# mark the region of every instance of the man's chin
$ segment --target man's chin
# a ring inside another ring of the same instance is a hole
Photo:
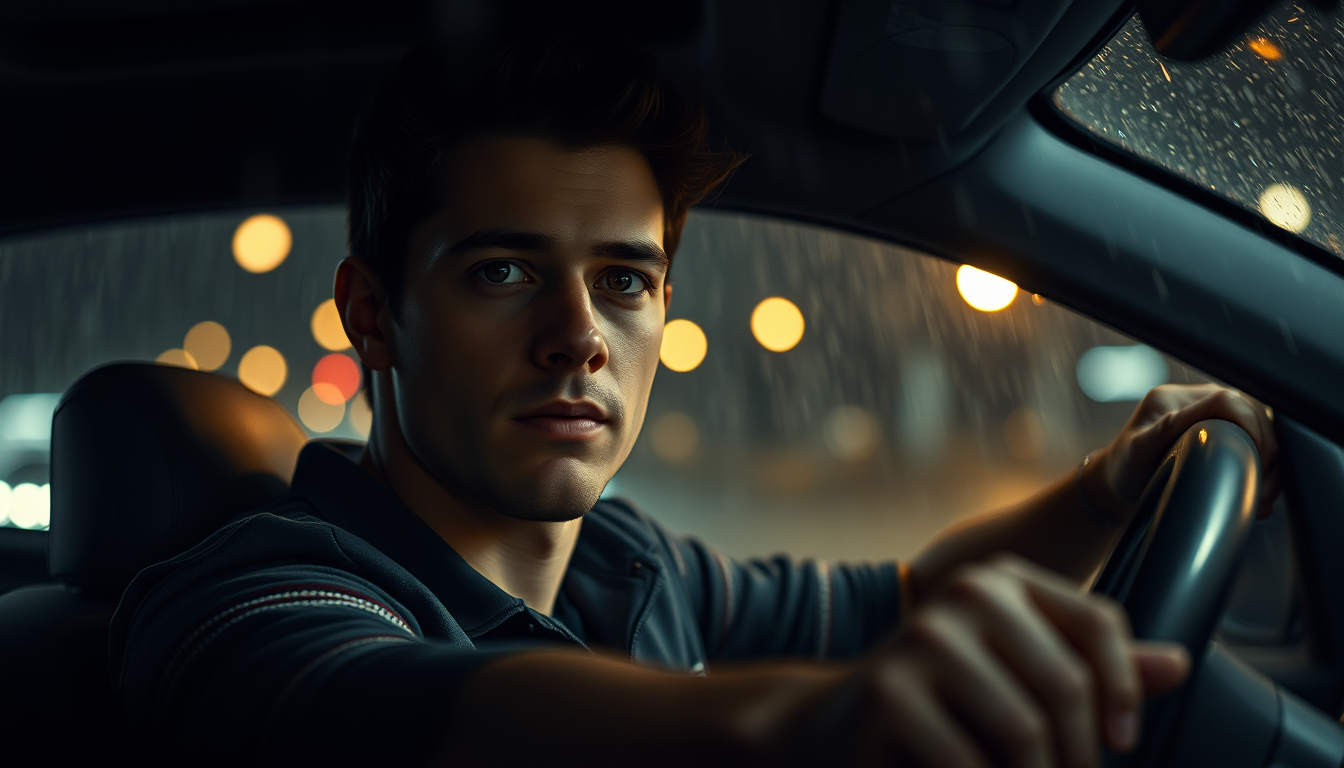
[[[521,477],[502,483],[495,489],[495,506],[500,512],[519,519],[552,522],[562,522],[576,519],[584,515],[597,501],[608,479],[606,474],[576,459],[566,457],[550,461],[526,477]]]

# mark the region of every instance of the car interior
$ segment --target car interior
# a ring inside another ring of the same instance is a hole
[[[931,532],[961,515],[1025,496],[1114,434],[1146,386],[1217,380],[1247,392],[1273,409],[1285,492],[1264,521],[1249,514],[1261,469],[1244,432],[1210,421],[1178,442],[1093,588],[1120,599],[1141,637],[1181,640],[1196,652],[1191,681],[1147,710],[1142,748],[1108,766],[1344,766],[1344,217],[1344,157],[1334,127],[1344,24],[1332,2],[1056,0],[502,0],[205,0],[201,2],[52,0],[1,4],[0,9],[0,472],[0,760],[13,765],[138,765],[143,751],[118,709],[107,665],[107,625],[120,593],[139,570],[190,548],[227,520],[285,494],[300,448],[314,438],[359,454],[359,378],[320,389],[343,345],[324,342],[318,316],[343,246],[344,158],[353,129],[381,80],[410,48],[427,42],[469,51],[504,30],[578,25],[632,40],[707,102],[715,135],[751,158],[693,218],[677,259],[677,316],[700,345],[685,365],[666,346],[642,441],[607,491],[645,499],[663,522],[747,556],[800,547],[811,557],[908,557]],[[248,222],[269,226],[282,218],[285,265],[251,269],[238,249]],[[248,354],[210,364],[190,343],[205,317],[221,317]],[[1305,127],[1300,152],[1256,138],[1224,140],[1285,111]],[[967,266],[1014,285],[1006,303],[987,311],[960,288]],[[777,344],[764,324],[771,297],[792,297],[797,333]],[[244,367],[285,350],[274,386]]]

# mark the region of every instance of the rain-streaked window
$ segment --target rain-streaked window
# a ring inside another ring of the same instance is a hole
[[[606,493],[628,497],[677,531],[696,534],[736,556],[774,553],[854,559],[906,557],[948,522],[1020,500],[1073,468],[1085,453],[1110,441],[1148,387],[1198,378],[1169,358],[990,274],[881,242],[818,227],[736,214],[698,212],[688,225],[671,274],[676,287],[647,418],[639,441]],[[27,235],[0,242],[0,525],[42,528],[50,498],[47,464],[51,414],[59,394],[88,369],[111,359],[156,360],[232,376],[286,406],[314,436],[361,437],[369,428],[359,371],[330,301],[334,266],[345,251],[343,210],[326,207],[181,216]]]
[[[1055,107],[1098,137],[1257,213],[1272,224],[1299,235],[1342,257],[1344,252],[1344,14],[1322,10],[1306,2],[1281,3],[1242,38],[1223,52],[1197,63],[1174,62],[1157,55],[1137,18],[1130,21],[1101,52],[1054,93]]]

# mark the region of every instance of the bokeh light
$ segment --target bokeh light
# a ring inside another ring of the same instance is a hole
[[[1024,406],[1015,410],[1008,415],[1003,424],[1003,434],[1005,445],[1010,456],[1016,460],[1026,462],[1038,460],[1042,455],[1045,445],[1045,432],[1039,415],[1034,408]]]
[[[827,417],[823,426],[823,440],[832,454],[843,461],[854,462],[866,460],[874,455],[880,443],[880,430],[876,419],[870,411],[862,407],[851,405],[843,405],[833,410]]]
[[[367,400],[366,393],[362,391],[350,400],[348,411],[348,420],[351,427],[360,437],[367,438],[371,430],[372,412]]]
[[[665,325],[660,352],[660,359],[665,366],[676,372],[688,372],[698,367],[707,354],[707,339],[702,329],[692,321],[684,319],[675,319]]]
[[[220,323],[213,321],[199,322],[189,330],[184,340],[183,350],[195,361],[197,369],[204,371],[212,371],[218,369],[227,361],[231,348],[231,339],[226,329]]]
[[[1299,233],[1305,230],[1311,219],[1312,213],[1311,206],[1303,193],[1291,185],[1285,184],[1272,184],[1265,189],[1259,197],[1258,204],[1261,213],[1273,224],[1294,233]]]
[[[317,391],[320,387],[332,388],[328,385],[319,383],[307,389],[300,397],[298,405],[298,415],[303,424],[314,432],[321,433],[329,432],[337,427],[345,416],[345,407],[343,402],[331,403],[324,400],[324,396]]]
[[[0,526],[8,525],[10,521],[9,513],[11,500],[11,488],[8,483],[0,479]]]
[[[771,351],[778,352],[785,352],[797,345],[803,336],[805,327],[804,317],[801,311],[793,302],[781,297],[770,297],[760,302],[753,311],[750,322],[753,335],[762,346]]]
[[[288,256],[292,246],[292,234],[287,224],[279,217],[268,214],[258,214],[247,219],[238,226],[233,239],[233,251],[236,262],[245,270],[252,273],[266,273],[278,267]]]
[[[50,484],[37,485],[32,483],[18,483],[10,493],[9,517],[11,524],[19,528],[36,529],[49,527],[50,518]]]
[[[673,463],[685,461],[695,454],[698,447],[700,438],[698,426],[691,417],[679,411],[669,411],[659,416],[652,426],[651,435],[653,450],[663,459]]]
[[[241,358],[238,369],[238,378],[245,385],[254,391],[265,396],[272,396],[282,388],[287,377],[287,366],[284,358],[278,350],[266,345],[259,345],[249,350]]]
[[[156,362],[160,364],[186,368],[193,370],[199,370],[198,364],[194,357],[184,349],[174,348],[165,351],[156,357]]]
[[[1252,38],[1248,42],[1248,46],[1251,50],[1264,59],[1270,61],[1276,61],[1282,58],[1283,54],[1277,45],[1268,39],[1263,37]]]
[[[1169,375],[1168,366],[1161,354],[1149,347],[1142,345],[1096,346],[1086,351],[1079,359],[1076,369],[1077,380],[1080,387],[1089,398],[1098,402],[1139,401],[1152,388],[1167,382]]]
[[[312,316],[310,325],[313,336],[317,343],[325,349],[335,352],[350,348],[351,344],[342,325],[340,314],[333,299],[327,299],[318,306]]]
[[[315,386],[321,384],[329,385],[318,390],[318,396],[330,404],[342,404],[351,398],[359,391],[361,375],[359,365],[347,355],[339,353],[324,355],[315,366],[312,375],[312,382]]]
[[[1014,301],[1018,290],[1016,284],[1001,277],[969,265],[963,265],[957,270],[956,279],[958,291],[967,304],[976,309],[985,312],[994,312],[1004,309]]]

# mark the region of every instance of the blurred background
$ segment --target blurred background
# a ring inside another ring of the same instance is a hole
[[[992,275],[856,235],[741,214],[701,211],[691,217],[672,271],[676,291],[645,427],[635,449],[605,493],[628,497],[678,532],[693,533],[739,557],[777,552],[845,559],[905,558],[941,527],[963,516],[1014,502],[1072,468],[1086,451],[1106,444],[1149,386],[1200,377],[1153,351]],[[61,391],[88,369],[109,360],[153,360],[231,375],[289,408],[313,436],[363,437],[370,423],[359,372],[330,300],[334,267],[345,252],[343,209],[334,206],[259,212],[197,214],[11,238],[0,250],[0,506],[7,526],[41,528],[47,523],[47,455],[51,414]]]

